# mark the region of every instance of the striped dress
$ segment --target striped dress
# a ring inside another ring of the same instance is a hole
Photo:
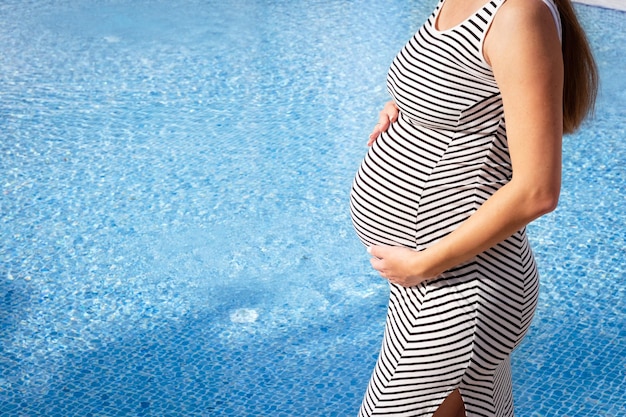
[[[379,136],[365,157],[353,181],[350,206],[353,224],[364,245],[391,245],[423,250],[454,230],[497,190],[511,179],[512,169],[508,150],[502,99],[491,69],[481,53],[485,34],[503,0],[493,0],[459,25],[444,31],[436,30],[435,21],[444,0],[440,1],[432,15],[394,59],[387,77],[388,90],[400,110],[399,119]],[[509,356],[528,330],[537,302],[538,276],[534,259],[523,228],[504,241],[467,262],[445,272],[437,278],[410,288],[391,284],[386,326],[381,351],[358,416],[431,416],[441,403],[454,389],[459,388],[465,404],[467,416],[513,416],[512,386]]]

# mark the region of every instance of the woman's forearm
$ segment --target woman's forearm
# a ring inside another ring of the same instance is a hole
[[[535,219],[555,209],[557,204],[560,185],[560,181],[555,181],[558,185],[547,187],[540,187],[519,183],[512,180],[495,193],[471,216],[457,229],[424,251],[419,258],[422,264],[417,268],[424,268],[423,275],[433,277],[444,271],[469,260],[480,253],[490,248],[509,237]]]

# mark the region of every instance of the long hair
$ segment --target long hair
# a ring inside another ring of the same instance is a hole
[[[586,36],[578,20],[574,9],[570,0],[555,0],[561,17],[562,31],[562,49],[564,68],[563,105],[563,133],[572,133],[577,130],[583,121],[594,109],[598,88],[599,79],[597,66],[593,56]]]

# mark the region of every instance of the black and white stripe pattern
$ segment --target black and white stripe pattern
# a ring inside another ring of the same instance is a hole
[[[510,180],[512,174],[507,142],[501,97],[491,70],[482,55],[482,42],[493,17],[504,0],[493,0],[461,24],[447,31],[437,31],[434,23],[443,0],[424,25],[399,53],[391,65],[388,76],[388,89],[400,109],[400,117],[371,147],[354,179],[351,195],[351,212],[354,226],[363,244],[398,245],[420,250],[425,249],[455,229],[498,189]],[[465,403],[467,416],[513,416],[511,379],[509,356],[528,329],[537,302],[538,280],[535,262],[523,229],[510,238],[466,263],[446,272],[436,279],[409,289],[392,284],[385,334],[379,358],[358,416],[431,416],[448,394],[459,387]]]

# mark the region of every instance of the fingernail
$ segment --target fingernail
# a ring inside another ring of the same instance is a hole
[[[371,247],[372,246],[368,247],[367,248],[367,253],[370,254],[371,254],[371,249],[372,251]]]

